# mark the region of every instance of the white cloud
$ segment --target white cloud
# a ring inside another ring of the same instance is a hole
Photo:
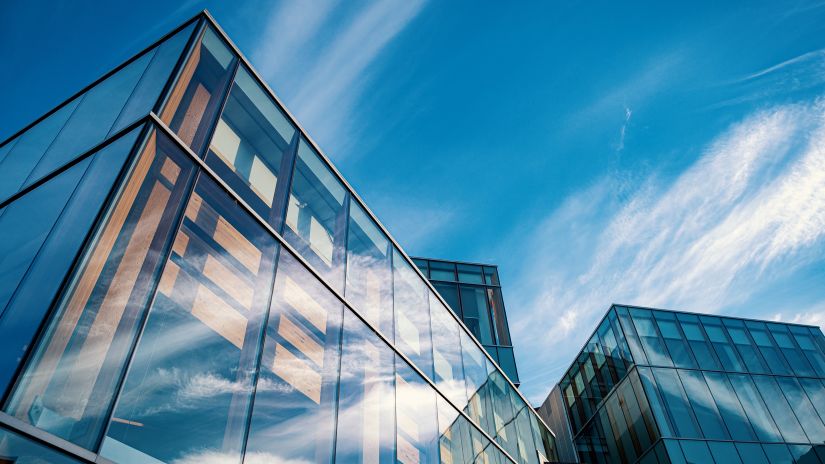
[[[341,156],[356,138],[357,107],[366,83],[371,78],[371,68],[381,53],[404,28],[417,16],[424,4],[423,0],[367,2],[354,12],[344,11],[356,4],[325,2],[288,2],[271,14],[262,44],[255,54],[263,62],[261,69],[264,76],[284,86],[277,91],[288,103],[290,109],[316,140],[335,140],[336,156]]]
[[[531,340],[530,349],[517,350],[522,372],[535,372],[523,386],[534,401],[540,401],[552,382],[557,380],[612,301],[709,313],[747,303],[758,291],[821,257],[825,224],[825,102],[818,101],[809,105],[785,105],[754,113],[710,143],[699,160],[675,179],[647,178],[631,194],[624,196],[628,184],[609,177],[570,199],[543,221],[521,248],[518,257],[526,272],[513,294],[511,323],[515,340]],[[821,322],[825,316],[825,307],[818,305],[805,310],[776,308],[782,320]]]

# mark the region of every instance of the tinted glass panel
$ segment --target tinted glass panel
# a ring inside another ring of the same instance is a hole
[[[781,437],[771,416],[766,406],[751,380],[750,376],[743,375],[732,374],[728,376],[734,391],[735,391],[743,408],[746,413],[755,432],[760,441],[781,441]]]
[[[820,417],[821,418],[825,418],[825,385],[823,385],[822,381],[814,379],[799,379],[799,381],[813,405],[816,409]]]
[[[704,372],[704,377],[717,406],[728,431],[734,440],[756,440],[756,437],[742,407],[725,374],[717,372]]]
[[[671,366],[673,365],[664,344],[658,334],[656,326],[652,314],[649,310],[643,310],[631,307],[630,312],[632,318],[638,335],[644,348],[647,358],[652,365],[665,366]]]
[[[168,97],[160,118],[196,153],[200,153],[207,140],[208,134],[218,114],[223,96],[232,78],[236,60],[235,56],[214,31],[207,27],[204,31],[200,40],[196,45],[179,75],[177,82]]]
[[[714,439],[729,439],[729,436],[718,411],[712,395],[705,382],[702,373],[698,371],[679,370],[678,373],[686,392],[694,413],[698,421],[701,430],[705,438]]]
[[[671,424],[664,406],[663,401],[660,397],[658,387],[653,376],[652,371],[648,368],[643,368],[639,367],[638,371],[640,378],[654,417],[662,437],[673,436]]]
[[[323,461],[331,456],[334,432],[334,409],[336,404],[342,307],[340,301],[299,263],[291,254],[281,251],[266,332],[258,382],[256,389],[246,453],[268,462],[300,462]],[[370,368],[377,368],[381,364],[372,364]]]
[[[724,324],[736,348],[748,371],[754,373],[769,373],[762,359],[761,355],[751,341],[742,321],[727,319],[723,319]]]
[[[151,296],[156,273],[162,264],[182,205],[182,196],[189,187],[193,169],[190,162],[165,139],[152,134],[143,152],[132,167],[130,178],[120,190],[118,200],[110,209],[60,302],[52,320],[6,408],[9,413],[38,427],[86,447],[93,446],[105,421],[146,306]]]
[[[688,464],[704,464],[713,463],[714,461],[707,446],[706,442],[702,441],[696,441],[682,440],[680,443],[685,459]]]
[[[458,280],[461,282],[483,284],[484,280],[482,274],[482,270],[481,266],[472,265],[464,264],[457,264]]]
[[[735,445],[739,454],[744,462],[747,464],[769,464],[769,463],[760,444],[756,443],[736,443]]]
[[[494,288],[487,288],[486,291],[488,299],[488,304],[491,310],[492,318],[499,345],[503,345],[508,346],[512,345],[510,337],[508,325],[502,297],[500,289]]]
[[[486,295],[484,288],[480,287],[460,285],[460,294],[463,313],[463,320],[473,334],[481,343],[490,345],[495,344],[493,337]]]
[[[5,199],[18,192],[32,171],[74,111],[81,100],[82,96],[76,98],[19,136],[16,142],[9,142],[13,145],[6,155],[0,160],[0,170],[3,174],[0,178],[0,199]]]
[[[752,377],[782,435],[787,442],[806,442],[806,436],[801,427],[792,409],[786,400],[773,377],[757,376]]]
[[[388,239],[368,216],[361,206],[352,201],[350,205],[347,246],[346,295],[348,299],[362,315],[385,334],[392,334],[393,313],[389,309],[392,303],[391,245]]]
[[[5,391],[20,361],[24,356],[74,261],[102,206],[134,145],[139,129],[111,143],[89,159],[83,161],[20,198],[0,211],[0,339],[4,340],[4,350],[0,351],[0,391]]]
[[[436,282],[432,282],[433,286],[447,303],[453,312],[460,317],[462,317],[462,311],[459,302],[457,285],[453,284]]]
[[[725,370],[739,372],[744,371],[743,366],[733,346],[728,337],[727,332],[722,325],[720,319],[709,317],[700,317],[703,326],[715,350],[717,356]]]
[[[797,344],[801,349],[819,377],[825,377],[825,355],[819,351],[814,338],[810,333],[808,328],[796,326],[788,326]]]
[[[485,265],[484,269],[485,283],[489,285],[500,285],[498,274],[497,270],[495,268],[487,267]]]
[[[796,375],[803,376],[815,376],[814,372],[811,366],[801,351],[797,347],[786,326],[778,324],[768,324],[768,328],[774,340],[779,347],[782,353]]]
[[[675,427],[675,431],[678,437],[693,438],[701,438],[695,419],[676,371],[672,369],[653,369],[654,373],[667,409]]]
[[[339,401],[337,419],[336,461],[358,463],[394,463],[395,438],[394,352],[360,320],[347,308],[344,315],[344,331],[342,349]]]
[[[767,327],[764,323],[752,321],[747,321],[747,327],[769,369],[771,373],[782,375],[791,375],[791,370],[779,349],[775,344],[768,332]]]
[[[498,353],[499,357],[498,361],[500,366],[504,372],[513,383],[519,383],[519,379],[516,366],[513,350],[512,348],[498,347]]]
[[[401,359],[396,357],[396,418],[397,462],[408,464],[439,463],[438,451],[436,405],[436,392]]]
[[[649,364],[642,347],[629,313],[628,309],[624,307],[616,307],[617,314],[633,358],[636,364]]]
[[[414,364],[428,376],[432,378],[432,370],[433,360],[430,327],[429,293],[426,285],[397,249],[394,249],[393,260],[393,290],[395,325],[395,342],[397,347],[412,360]]]
[[[295,164],[284,230],[284,236],[315,269],[322,273],[329,283],[341,291],[343,284],[344,237],[347,219],[344,206],[348,194],[338,179],[315,151],[303,139],[299,142],[298,155]]]
[[[213,133],[206,159],[207,163],[262,217],[272,221],[274,215],[271,210],[275,196],[277,183],[281,176],[281,167],[285,152],[289,150],[296,131],[275,103],[244,67],[240,67],[236,76],[222,113]]]
[[[807,442],[814,443],[825,443],[825,426],[813,406],[807,394],[804,392],[797,379],[790,377],[775,377],[780,390],[784,395],[808,438]]]
[[[695,368],[696,365],[687,342],[682,335],[680,326],[674,314],[657,311],[654,314],[659,330],[663,337],[672,361],[676,367]]]
[[[785,444],[763,444],[762,447],[771,464],[794,464],[794,460]]]
[[[492,413],[489,402],[489,389],[486,388],[488,375],[488,362],[481,350],[463,330],[460,335],[461,340],[463,364],[467,388],[468,404],[467,412],[471,419],[485,430],[492,430]]]
[[[430,275],[430,279],[437,280],[456,281],[455,264],[436,261],[429,261]]]
[[[461,330],[457,322],[448,311],[431,293],[429,297],[431,317],[433,344],[433,353],[434,379],[440,390],[444,393],[458,406],[463,406],[467,400],[467,394],[464,377],[460,339]]]
[[[0,429],[0,462],[20,464],[71,464],[84,462],[69,457],[50,448],[7,430]]]
[[[712,347],[707,339],[701,326],[698,317],[693,315],[679,314],[677,316],[694,357],[697,362],[700,369],[719,369],[720,365],[713,351]]]
[[[738,464],[742,462],[736,449],[733,443],[729,442],[708,442],[708,445],[715,461],[722,464]]]
[[[192,460],[196,461],[218,456],[224,459],[236,459],[240,454],[254,382],[254,375],[266,311],[271,293],[276,245],[274,238],[237,206],[233,200],[210,179],[201,175],[186,207],[184,216],[158,284],[156,294],[118,399],[101,453],[116,462]]]

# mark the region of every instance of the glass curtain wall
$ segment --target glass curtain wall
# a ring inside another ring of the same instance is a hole
[[[529,463],[554,455],[552,438],[537,416],[426,284],[327,163],[303,137],[207,19],[170,88],[159,118],[166,124],[146,131],[64,286],[47,322],[4,404],[5,413],[116,462],[291,461],[327,462],[333,460],[424,462],[509,462],[497,444],[515,461]],[[129,146],[116,153],[89,157],[80,174],[70,169],[63,174],[88,175],[102,158],[115,166],[126,159]],[[498,281],[494,273],[462,268],[461,277],[476,282]],[[106,175],[88,187],[105,185]]]
[[[457,316],[461,318],[472,334],[481,342],[485,349],[513,382],[518,385],[519,381],[498,274],[497,267],[490,265],[478,265],[420,258],[412,259],[424,276],[428,278],[434,287]]]
[[[817,367],[825,352],[816,341],[822,336],[819,328],[629,307],[613,307],[560,383],[580,457],[587,462],[745,462],[817,462],[816,451],[825,441],[825,379]],[[615,366],[619,360],[625,361],[625,377],[600,374],[601,358],[616,345],[616,354],[632,353],[632,357],[611,357]],[[667,440],[663,457],[656,442],[660,437],[692,440]],[[608,326],[616,328],[617,342],[606,343]],[[765,453],[765,460],[754,457]]]

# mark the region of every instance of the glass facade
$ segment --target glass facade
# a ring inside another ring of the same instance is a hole
[[[447,303],[452,311],[460,318],[475,337],[516,386],[520,384],[512,346],[497,268],[495,265],[485,265],[420,258],[413,258],[414,263]]]
[[[820,368],[825,355],[825,338],[818,327],[767,322],[613,305],[592,337],[558,385],[572,432],[572,439],[580,462],[665,463],[820,463],[825,442],[825,372]],[[558,428],[557,419],[550,424]]]
[[[455,266],[454,277],[477,287],[463,291],[474,300],[477,322],[472,336],[433,288],[293,120],[206,13],[199,15],[0,147],[0,276],[0,313],[2,392],[0,459],[21,462],[264,462],[537,463],[555,460],[554,436],[493,360],[476,339],[490,341],[501,350],[510,346],[494,267]]]

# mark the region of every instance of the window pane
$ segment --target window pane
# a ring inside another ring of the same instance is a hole
[[[701,321],[704,329],[715,350],[717,356],[725,370],[739,372],[744,371],[743,366],[731,343],[725,330],[718,318],[701,316]]]
[[[814,339],[811,335],[807,328],[796,326],[788,326],[797,344],[801,349],[819,377],[825,377],[825,356],[819,350]]]
[[[801,384],[813,405],[819,413],[820,418],[825,418],[825,386],[820,380],[812,379],[799,379]]]
[[[337,418],[336,461],[351,463],[394,463],[395,439],[394,352],[389,349],[385,343],[348,309],[345,309],[340,382],[340,394]]]
[[[195,28],[197,22],[193,22],[173,36],[167,39],[159,46],[147,67],[109,133],[111,135],[154,110],[163,89],[170,79],[171,74]]]
[[[680,440],[680,444],[686,460],[687,464],[704,464],[713,463],[714,461],[708,449],[706,442],[702,441]]]
[[[660,369],[653,369],[653,371],[662,394],[665,403],[675,427],[677,436],[688,438],[701,438],[695,419],[680,381],[675,370],[671,369]]]
[[[762,447],[771,464],[794,464],[794,460],[790,454],[786,444],[763,444]]]
[[[788,447],[794,459],[796,464],[820,464],[820,460],[816,456],[816,452],[811,445],[807,445],[789,444]],[[814,445],[818,447],[823,445]]]
[[[736,449],[733,443],[729,442],[708,442],[708,445],[715,461],[722,464],[741,464],[742,462]]]
[[[484,269],[485,283],[489,285],[500,285],[497,269],[485,266]]]
[[[252,221],[214,181],[201,175],[191,196],[167,261],[114,411],[101,454],[117,462],[191,460],[202,460],[214,455],[225,459],[236,459],[240,452],[250,403],[264,320],[272,286],[276,241],[256,222]]]
[[[666,437],[673,436],[669,418],[667,416],[663,402],[659,395],[660,391],[653,376],[652,371],[648,368],[640,368],[638,370],[643,387],[651,409],[659,429],[661,436]]]
[[[491,309],[492,317],[499,345],[512,346],[503,300],[500,289],[496,288],[487,288],[486,291],[488,299],[488,304]]]
[[[811,366],[797,347],[790,335],[786,325],[768,323],[768,328],[773,338],[777,344],[796,375],[801,376],[816,376]]]
[[[629,313],[628,309],[624,307],[616,307],[618,316],[630,350],[634,359],[635,363],[644,365],[649,363],[642,347]]]
[[[133,166],[129,179],[121,189],[117,201],[110,209],[60,302],[52,320],[5,411],[40,428],[85,447],[91,447],[97,442],[99,432],[108,416],[110,406],[152,291],[156,273],[163,262],[172,232],[182,206],[182,196],[189,187],[193,169],[190,161],[176,150],[167,139],[152,133],[144,150]]]
[[[277,183],[281,176],[281,167],[285,152],[289,150],[296,131],[275,103],[244,67],[239,67],[221,116],[213,133],[205,161],[262,217],[271,221],[275,218],[272,210]]]
[[[498,347],[499,363],[500,366],[509,379],[514,383],[519,383],[519,379],[516,366],[513,350],[512,348],[502,347]]]
[[[434,379],[440,390],[458,406],[463,406],[467,401],[467,393],[464,378],[460,340],[460,328],[457,321],[449,314],[447,309],[430,293],[429,297],[432,327],[434,367]]]
[[[83,96],[81,95],[70,102],[19,136],[16,142],[12,141],[6,147],[13,144],[7,155],[0,160],[0,170],[3,174],[0,178],[0,200],[4,200],[20,190],[32,171],[45,153],[76,108]]]
[[[463,313],[463,320],[475,337],[483,344],[490,345],[495,344],[493,337],[486,295],[484,288],[471,286],[460,285],[460,294]]]
[[[437,397],[438,419],[438,439],[440,463],[445,464],[451,464],[472,463],[472,447],[470,435],[470,424],[464,417],[459,414],[457,410],[440,397]]]
[[[701,372],[684,370],[679,370],[678,373],[686,392],[694,413],[695,414],[701,430],[705,438],[714,439],[728,439],[730,438],[722,421],[713,398],[704,379]]]
[[[513,421],[515,415],[508,385],[501,374],[497,371],[491,371],[488,382],[493,416],[492,426],[496,433],[489,433],[495,437],[496,442],[500,445],[512,456],[518,456],[518,450],[517,435]]]
[[[201,40],[197,43],[178,77],[178,81],[168,97],[160,118],[196,153],[200,154],[212,125],[217,116],[224,93],[231,79],[236,60],[235,56],[223,41],[211,28],[207,27],[202,34]]]
[[[482,284],[485,282],[482,276],[482,270],[481,266],[472,265],[464,264],[457,264],[458,279],[460,282]]]
[[[789,442],[805,442],[807,438],[788,403],[785,399],[781,391],[772,377],[760,376],[754,376],[752,377],[783,437]]]
[[[446,301],[450,308],[458,317],[462,317],[462,313],[458,296],[458,288],[456,284],[443,283],[439,282],[432,282],[433,287],[437,290],[440,296]]]
[[[4,340],[4,350],[0,351],[0,391],[6,391],[11,378],[27,351],[74,261],[102,206],[134,145],[140,129],[136,129],[110,144],[95,154],[18,199],[0,211],[0,339]]]
[[[694,315],[678,314],[678,318],[692,352],[698,364],[700,369],[721,369],[711,346],[707,339],[701,326],[698,317]]]
[[[493,426],[488,422],[492,420],[492,413],[489,402],[489,391],[487,387],[488,371],[487,366],[489,362],[481,350],[462,329],[460,334],[464,369],[467,388],[468,404],[467,413],[473,421],[485,430],[493,430]]]
[[[732,340],[748,371],[754,373],[769,373],[763,361],[761,356],[751,341],[746,330],[743,322],[739,320],[722,319]]]
[[[767,365],[771,373],[782,375],[791,375],[791,370],[779,349],[774,343],[772,338],[768,332],[767,327],[764,323],[753,321],[747,321],[747,327]]]
[[[1,462],[21,464],[37,464],[41,463],[60,464],[71,464],[84,462],[69,457],[50,448],[5,429],[0,429],[0,450]]]
[[[324,461],[332,452],[334,429],[334,412],[336,403],[342,306],[339,300],[290,254],[282,251],[280,255],[265,337],[259,377],[256,389],[246,453],[267,462],[301,462]]]
[[[395,342],[399,349],[412,360],[414,364],[428,376],[432,377],[433,373],[432,342],[430,331],[429,293],[426,285],[397,249],[393,249],[393,289],[395,325]]]
[[[455,264],[436,261],[429,261],[430,275],[430,279],[437,280],[451,281],[456,281]]]
[[[808,397],[796,379],[792,377],[776,377],[779,388],[785,397],[808,438],[807,442],[812,443],[825,443],[825,426],[817,413]]]
[[[388,239],[369,217],[360,205],[353,201],[350,205],[347,246],[346,297],[354,305],[356,310],[385,334],[392,334],[393,315],[389,309],[392,303],[391,247]]]
[[[647,358],[652,365],[673,367],[673,365],[666,349],[659,335],[650,310],[643,310],[631,307],[630,312],[637,332],[645,351]]]
[[[686,341],[682,336],[679,324],[676,319],[674,314],[659,311],[655,311],[654,315],[657,321],[658,327],[664,339],[668,351],[673,362],[676,367],[695,368],[696,366]]]
[[[426,259],[412,258],[411,258],[413,262],[416,266],[422,273],[425,277],[428,277],[428,262]]]
[[[322,274],[334,288],[342,289],[343,281],[343,255],[346,218],[344,205],[348,194],[338,179],[303,138],[299,143],[298,156],[295,164],[284,231],[284,236],[313,267]]]
[[[538,458],[539,445],[534,440],[530,419],[532,408],[524,404],[522,400],[515,395],[512,395],[514,400],[514,406],[517,412],[516,413],[515,423],[518,436],[517,440],[519,452],[518,457],[522,463],[540,464]]]
[[[756,443],[736,443],[735,445],[739,454],[744,462],[747,464],[769,464],[769,463],[760,444]]]
[[[439,463],[438,451],[436,407],[435,403],[436,395],[435,391],[399,357],[396,357],[396,418],[397,462],[408,464]]]
[[[740,402],[752,425],[757,436],[760,441],[781,441],[781,437],[772,418],[768,411],[766,406],[753,384],[749,375],[730,374],[728,377],[734,390],[738,397]]]
[[[684,455],[680,446],[679,441],[675,440],[664,440],[665,447],[670,460],[674,464],[685,464],[686,462]]]
[[[725,374],[717,372],[704,372],[705,379],[708,386],[732,439],[737,440],[756,440],[756,437],[738,399]]]

